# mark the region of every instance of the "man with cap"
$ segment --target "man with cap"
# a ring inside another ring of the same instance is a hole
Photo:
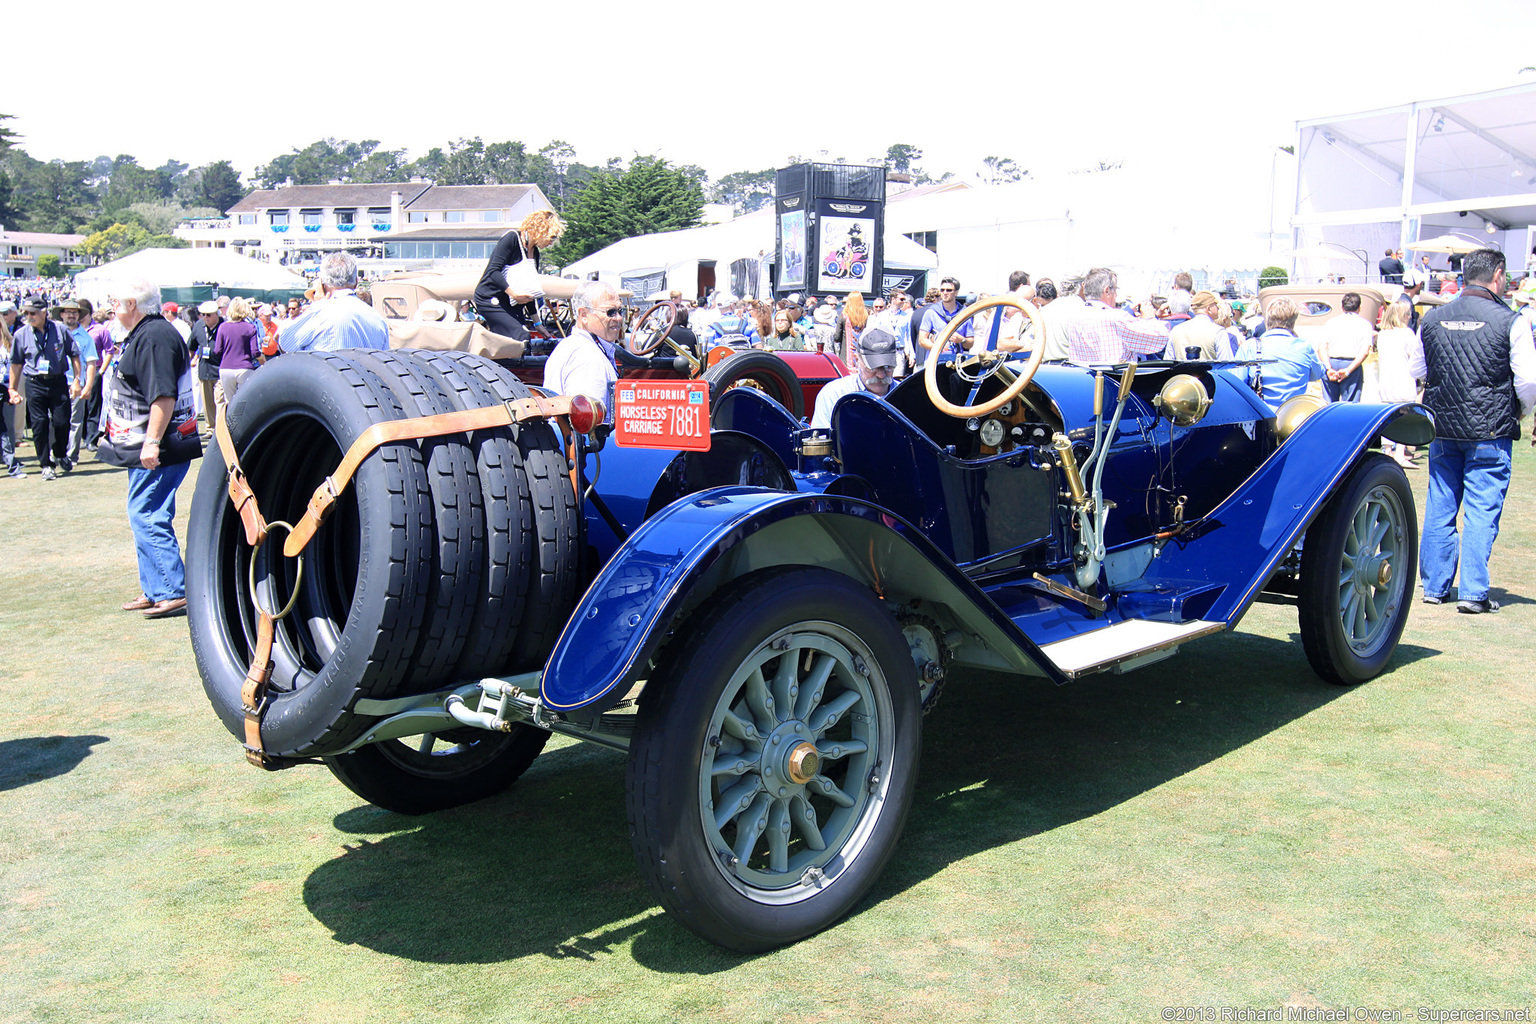
[[[860,336],[857,343],[860,357],[858,370],[824,386],[817,397],[811,423],[812,428],[831,429],[833,411],[838,401],[847,395],[862,391],[884,401],[892,387],[899,358],[899,345],[897,339],[890,333],[877,327],[868,327]]]
[[[1210,290],[1201,290],[1193,295],[1190,302],[1190,317],[1172,328],[1170,332],[1167,355],[1172,360],[1195,360],[1212,361],[1218,358],[1217,342],[1225,331],[1215,320],[1220,311],[1220,299]]]
[[[200,387],[201,403],[207,429],[206,437],[212,438],[216,423],[215,385],[218,381],[218,365],[212,354],[213,345],[217,331],[223,321],[218,303],[209,299],[198,306],[198,322],[191,327],[188,342]]]
[[[22,306],[27,323],[13,333],[8,401],[12,404],[20,404],[24,377],[28,416],[44,480],[57,479],[55,464],[65,473],[74,465],[65,457],[70,415],[70,393],[66,380],[66,368],[71,365],[78,380],[84,376],[76,341],[65,327],[48,319],[48,308],[41,299],[30,299]]]
[[[61,322],[74,338],[81,362],[87,367],[84,379],[76,377],[71,381],[71,401],[70,427],[66,446],[66,464],[71,465],[79,459],[80,450],[85,439],[87,413],[97,388],[101,364],[93,337],[81,322],[82,307],[76,300],[65,300],[53,309],[53,317]]]

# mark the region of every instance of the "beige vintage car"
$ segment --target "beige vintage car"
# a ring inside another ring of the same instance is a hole
[[[1296,327],[1297,333],[1303,335],[1341,313],[1340,301],[1344,294],[1352,292],[1360,295],[1362,301],[1360,315],[1372,323],[1378,322],[1381,309],[1401,295],[1403,290],[1399,284],[1292,284],[1266,287],[1260,290],[1258,299],[1261,310],[1266,309],[1271,301],[1282,296],[1291,298],[1301,311]],[[1415,307],[1420,314],[1435,306],[1442,305],[1446,300],[1435,294],[1423,293],[1415,301]]]
[[[524,354],[524,342],[493,333],[477,322],[459,321],[456,316],[459,303],[471,298],[479,279],[479,273],[441,274],[431,272],[394,276],[371,286],[373,305],[389,323],[392,348],[415,348],[468,351],[494,359],[517,359]],[[542,276],[545,293],[550,298],[569,300],[579,282],[551,276]]]

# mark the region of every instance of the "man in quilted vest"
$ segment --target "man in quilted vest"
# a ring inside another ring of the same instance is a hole
[[[1445,601],[1459,565],[1458,611],[1473,614],[1498,611],[1499,603],[1489,598],[1489,561],[1511,475],[1512,442],[1520,437],[1520,420],[1529,415],[1536,400],[1536,354],[1530,322],[1519,317],[1501,300],[1506,284],[1505,256],[1497,249],[1481,249],[1467,255],[1463,268],[1467,286],[1454,300],[1423,315],[1416,344],[1409,344],[1409,372],[1425,382],[1425,402],[1434,414],[1436,437],[1430,446],[1430,474],[1421,549],[1421,578],[1424,602],[1437,605]],[[1458,509],[1462,512],[1462,530],[1458,539],[1456,524]]]

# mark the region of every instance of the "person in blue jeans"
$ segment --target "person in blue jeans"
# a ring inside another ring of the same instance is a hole
[[[1520,437],[1520,420],[1529,415],[1536,400],[1536,351],[1531,326],[1501,300],[1506,283],[1505,256],[1497,249],[1481,249],[1467,255],[1462,268],[1468,284],[1454,300],[1424,315],[1417,338],[1409,346],[1409,372],[1426,383],[1424,401],[1435,417],[1436,437],[1429,447],[1430,473],[1421,548],[1421,581],[1425,603],[1443,604],[1459,571],[1457,610],[1472,614],[1497,612],[1500,604],[1490,598],[1489,561],[1511,475],[1512,442]],[[1456,529],[1458,509],[1463,519],[1459,538]]]

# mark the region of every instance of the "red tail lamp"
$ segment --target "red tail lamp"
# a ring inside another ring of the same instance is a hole
[[[606,413],[603,403],[584,395],[575,395],[570,397],[570,408],[568,419],[572,427],[577,433],[589,434],[604,421]]]

